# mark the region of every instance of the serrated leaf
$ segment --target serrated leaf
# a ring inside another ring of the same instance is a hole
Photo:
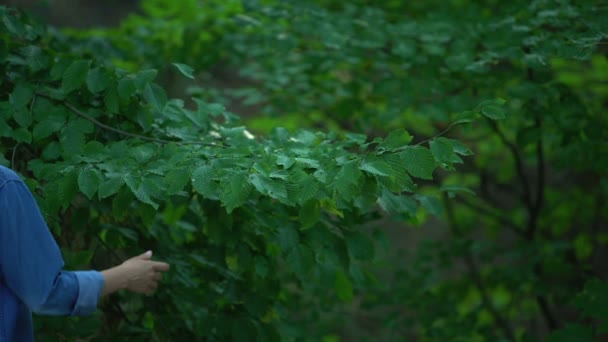
[[[351,302],[354,297],[354,291],[353,286],[350,280],[346,274],[342,270],[338,270],[335,276],[334,287],[339,299],[345,302]]]
[[[177,63],[172,63],[178,70],[181,74],[188,78],[192,79],[196,79],[195,78],[193,74],[194,70],[191,66],[185,64]]]
[[[78,60],[71,63],[65,70],[63,74],[62,81],[62,89],[66,94],[71,92],[81,87],[85,83],[87,76],[89,68],[90,61],[86,60]]]
[[[474,154],[468,147],[461,142],[457,140],[445,138],[441,138],[441,139],[449,142],[452,146],[454,152],[461,155],[465,156],[469,156]]]
[[[374,258],[374,246],[372,241],[368,237],[363,234],[359,232],[355,232],[346,236],[346,242],[350,256],[357,260],[368,261]]]
[[[405,164],[408,173],[414,177],[428,180],[432,179],[432,175],[436,165],[433,155],[429,149],[419,146],[405,148],[407,149],[399,153]]]
[[[142,70],[137,73],[133,79],[133,83],[136,88],[136,89],[141,90],[140,91],[145,89],[147,85],[149,85],[156,77],[158,73],[159,72],[155,69],[145,69],[147,70]]]
[[[416,202],[411,196],[394,194],[389,191],[384,190],[381,197],[378,199],[378,203],[386,212],[393,213],[406,214],[410,217],[413,217],[416,213],[418,206]]]
[[[180,168],[176,169],[171,169],[166,175],[166,181],[168,186],[167,189],[167,194],[171,195],[176,194],[181,191],[187,184],[190,179],[190,171],[186,168]]]
[[[89,90],[93,93],[97,93],[107,89],[111,82],[111,80],[106,70],[102,68],[98,67],[89,70],[87,76],[86,83]]]
[[[481,113],[485,116],[493,120],[500,120],[506,118],[506,111],[504,105],[506,101],[502,99],[498,99],[492,100],[485,101],[480,104],[481,108]]]
[[[255,187],[257,191],[264,195],[277,199],[283,202],[287,202],[288,196],[286,185],[282,182],[278,180],[272,179],[264,176],[260,174],[251,174],[248,179],[251,184]]]
[[[87,198],[92,199],[94,194],[99,188],[101,184],[103,178],[101,174],[98,170],[89,168],[81,172],[78,177],[78,185],[81,191]]]
[[[358,167],[362,170],[374,175],[383,176],[394,176],[392,167],[386,162],[382,160],[374,160],[370,161],[365,161]]]
[[[313,227],[320,219],[321,210],[320,209],[320,202],[316,200],[309,200],[300,208],[299,217],[301,225],[301,229],[305,230]]]
[[[137,88],[136,88],[134,80],[129,78],[123,78],[125,79],[121,79],[118,83],[117,90],[120,99],[125,100],[129,100],[132,95],[136,92]]]
[[[499,120],[504,119],[506,118],[505,111],[503,108],[496,105],[489,105],[482,107],[482,114],[483,114],[487,117],[494,120]]]
[[[360,169],[358,160],[353,160],[348,162],[341,166],[335,177],[332,184],[333,190],[341,194],[347,201],[353,198],[356,194],[358,189],[358,184],[363,175]]]
[[[78,118],[74,119],[74,117],[65,127],[60,135],[60,139],[61,145],[65,153],[72,155],[80,154],[84,148],[85,142],[85,134],[90,133],[95,129],[92,123],[86,120]]]
[[[246,202],[252,190],[252,185],[248,181],[248,173],[244,171],[232,173],[226,180],[221,181],[222,189],[222,193],[220,198],[228,213],[231,213],[236,208],[240,206]]]
[[[124,184],[125,183],[124,178],[120,175],[112,175],[104,180],[100,185],[98,191],[98,195],[99,199],[103,199],[107,197],[111,196],[117,193]]]
[[[65,124],[65,116],[61,115],[50,115],[40,122],[34,126],[33,133],[33,137],[34,141],[38,141],[43,139],[60,130]]]
[[[158,190],[153,189],[154,186],[152,182],[147,182],[142,178],[136,177],[132,175],[128,175],[123,178],[128,187],[133,193],[138,200],[144,203],[151,205],[154,209],[158,209],[159,205],[155,202],[151,198],[154,192],[158,192]]]
[[[436,138],[429,143],[431,151],[434,157],[438,162],[446,164],[450,164],[459,162],[463,162],[455,153],[451,144],[449,140],[440,138]]]
[[[68,207],[71,203],[73,199],[76,195],[78,191],[77,177],[75,171],[70,171],[62,175],[58,182],[59,186],[58,188],[59,198],[61,204],[64,209]]]
[[[119,109],[119,103],[118,92],[116,88],[117,87],[111,86],[106,92],[104,96],[104,104],[109,113],[118,113]]]
[[[165,92],[163,88],[162,88],[156,84],[149,84],[145,86],[144,94],[144,98],[152,105],[152,107],[159,111],[162,111],[164,107],[168,100]]]
[[[212,178],[212,167],[209,165],[204,165],[199,167],[192,172],[192,184],[195,190],[206,198],[213,199],[218,199],[218,186]]]
[[[409,133],[403,129],[398,129],[389,133],[389,134],[384,140],[377,148],[378,152],[390,151],[394,151],[404,147],[408,145],[412,141],[413,137]]]
[[[438,216],[442,216],[444,211],[443,206],[441,202],[438,198],[434,196],[420,195],[416,195],[416,198],[422,206],[424,208],[433,215]]]

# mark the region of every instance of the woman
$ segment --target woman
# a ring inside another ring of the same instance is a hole
[[[49,230],[31,193],[17,174],[8,168],[0,166],[0,342],[25,341],[33,341],[32,312],[49,315],[88,315],[96,310],[99,298],[121,289],[125,289],[138,293],[152,294],[163,274],[169,269],[169,264],[150,260],[153,252],[150,251],[130,259],[115,267],[101,271],[81,271],[71,272],[62,270],[64,264],[60,251]]]

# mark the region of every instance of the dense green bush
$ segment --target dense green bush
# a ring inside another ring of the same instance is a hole
[[[143,15],[132,15],[117,29],[50,31],[13,9],[1,9],[0,162],[21,171],[35,192],[70,267],[106,267],[142,249],[153,249],[175,267],[156,297],[117,296],[104,302],[102,313],[87,319],[36,319],[40,340],[91,338],[95,340],[149,339],[268,340],[539,340],[550,334],[555,341],[591,340],[607,332],[606,234],[608,149],[608,111],[607,7],[583,1],[517,1],[507,4],[490,1],[431,1],[420,3],[353,1],[179,1],[143,0]],[[444,218],[444,234],[393,256],[380,222],[388,214],[394,221],[412,224],[430,223],[428,213]],[[224,108],[235,103],[259,114],[243,122]],[[239,74],[232,88],[212,86],[227,72]],[[169,99],[164,88],[194,96],[191,100]],[[173,90],[177,75],[187,89]],[[301,126],[321,128],[325,133],[296,129]],[[161,86],[153,82],[161,69]]]

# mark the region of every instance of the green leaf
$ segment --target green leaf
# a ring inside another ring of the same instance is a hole
[[[440,189],[440,191],[446,192],[449,193],[461,192],[473,195],[475,196],[476,194],[474,191],[467,187],[458,185],[442,185]]]
[[[500,120],[506,118],[506,111],[504,107],[505,101],[501,99],[496,99],[498,100],[494,100],[484,101],[481,105],[481,113],[487,117],[493,120]]]
[[[170,170],[166,175],[166,181],[168,186],[167,189],[167,193],[170,195],[176,194],[181,191],[187,185],[189,180],[191,176],[188,168],[176,168]]]
[[[288,196],[286,185],[282,182],[278,180],[272,179],[264,176],[260,174],[250,174],[249,177],[249,182],[255,187],[257,191],[264,195],[277,199],[283,202],[287,202]]]
[[[133,193],[138,200],[144,203],[151,205],[154,209],[158,209],[159,205],[150,198],[155,194],[153,193],[158,193],[158,188],[154,182],[146,181],[145,179],[131,175],[127,175],[124,179],[128,187]]]
[[[212,167],[208,164],[199,167],[192,172],[192,179],[191,179],[194,189],[200,194],[209,199],[218,199],[218,185],[213,179]]]
[[[193,74],[194,69],[188,65],[179,63],[172,63],[178,70],[181,74],[188,78],[192,79],[196,79],[195,78]]]
[[[429,143],[431,151],[435,159],[439,162],[444,164],[448,164],[457,163],[462,161],[455,153],[451,144],[450,141],[444,138],[436,138]]]
[[[58,113],[55,115],[48,115],[34,127],[33,132],[33,137],[34,141],[38,141],[48,137],[52,134],[59,131],[65,125],[66,117],[62,113]]]
[[[63,73],[62,82],[62,89],[66,94],[71,92],[81,87],[85,82],[87,78],[90,62],[91,61],[85,60],[79,60],[71,63]]]
[[[374,246],[372,241],[368,237],[363,234],[359,232],[354,232],[346,237],[346,241],[349,253],[351,257],[358,260],[367,261],[373,259],[374,255]]]
[[[399,195],[391,193],[390,191],[384,190],[381,197],[378,200],[378,204],[386,211],[390,213],[403,213],[408,215],[409,218],[415,216],[418,205],[414,199],[410,196],[406,195]]]
[[[405,164],[408,173],[414,177],[431,180],[436,164],[433,155],[429,149],[419,146],[409,147],[402,152],[400,154]]]
[[[320,220],[321,210],[320,206],[320,202],[316,200],[309,200],[300,208],[299,217],[301,225],[301,229],[305,230],[311,228]]]
[[[398,129],[389,133],[389,134],[384,140],[377,148],[378,152],[390,151],[391,152],[397,150],[406,146],[411,142],[413,138],[408,132],[403,129]]]
[[[152,106],[154,108],[159,111],[162,111],[164,107],[167,102],[167,96],[165,92],[161,87],[156,84],[148,84],[145,88],[144,93],[144,97]]]
[[[102,91],[108,88],[111,82],[111,80],[106,70],[102,68],[98,67],[89,70],[87,76],[86,83],[89,90],[93,93],[97,93]]]
[[[423,208],[424,208],[430,213],[433,215],[438,216],[442,216],[444,211],[443,206],[441,202],[438,198],[434,196],[420,195],[416,195],[416,199],[419,201]]]
[[[117,91],[120,98],[121,99],[125,101],[129,100],[130,98],[137,90],[134,80],[129,78],[126,78],[122,79],[118,82]]]
[[[34,94],[34,92],[31,86],[23,83],[18,83],[15,87],[13,91],[9,96],[9,102],[14,109],[19,109],[26,108],[32,99]]]
[[[342,270],[338,270],[335,276],[334,287],[339,299],[345,302],[351,302],[354,297],[354,293],[353,286],[350,280],[346,274]]]
[[[236,208],[240,206],[246,202],[252,190],[252,186],[248,181],[248,173],[244,171],[231,173],[229,177],[221,182],[222,188],[223,189],[220,198],[228,213],[230,213]]]
[[[88,168],[81,172],[78,177],[78,185],[81,191],[87,198],[92,199],[95,193],[99,188],[101,184],[103,178],[100,172],[96,169]]]
[[[111,196],[117,193],[124,184],[125,183],[124,179],[122,175],[112,175],[104,180],[100,185],[98,191],[98,195],[99,199],[103,199],[107,197]]]
[[[374,175],[383,176],[394,176],[392,167],[386,162],[382,160],[373,160],[369,161],[365,161],[358,167],[362,170]]]
[[[104,96],[104,104],[109,113],[118,113],[119,111],[119,101],[117,88],[115,86],[111,86],[106,92]]]
[[[156,77],[158,73],[156,69],[145,69],[147,70],[142,70],[137,73],[133,79],[133,83],[136,88],[136,89],[141,90],[140,91],[145,89]]]

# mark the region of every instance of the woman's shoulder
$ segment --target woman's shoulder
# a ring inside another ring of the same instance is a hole
[[[21,182],[22,181],[20,177],[11,169],[0,165],[0,188],[4,186],[6,182],[11,181],[17,181]]]

